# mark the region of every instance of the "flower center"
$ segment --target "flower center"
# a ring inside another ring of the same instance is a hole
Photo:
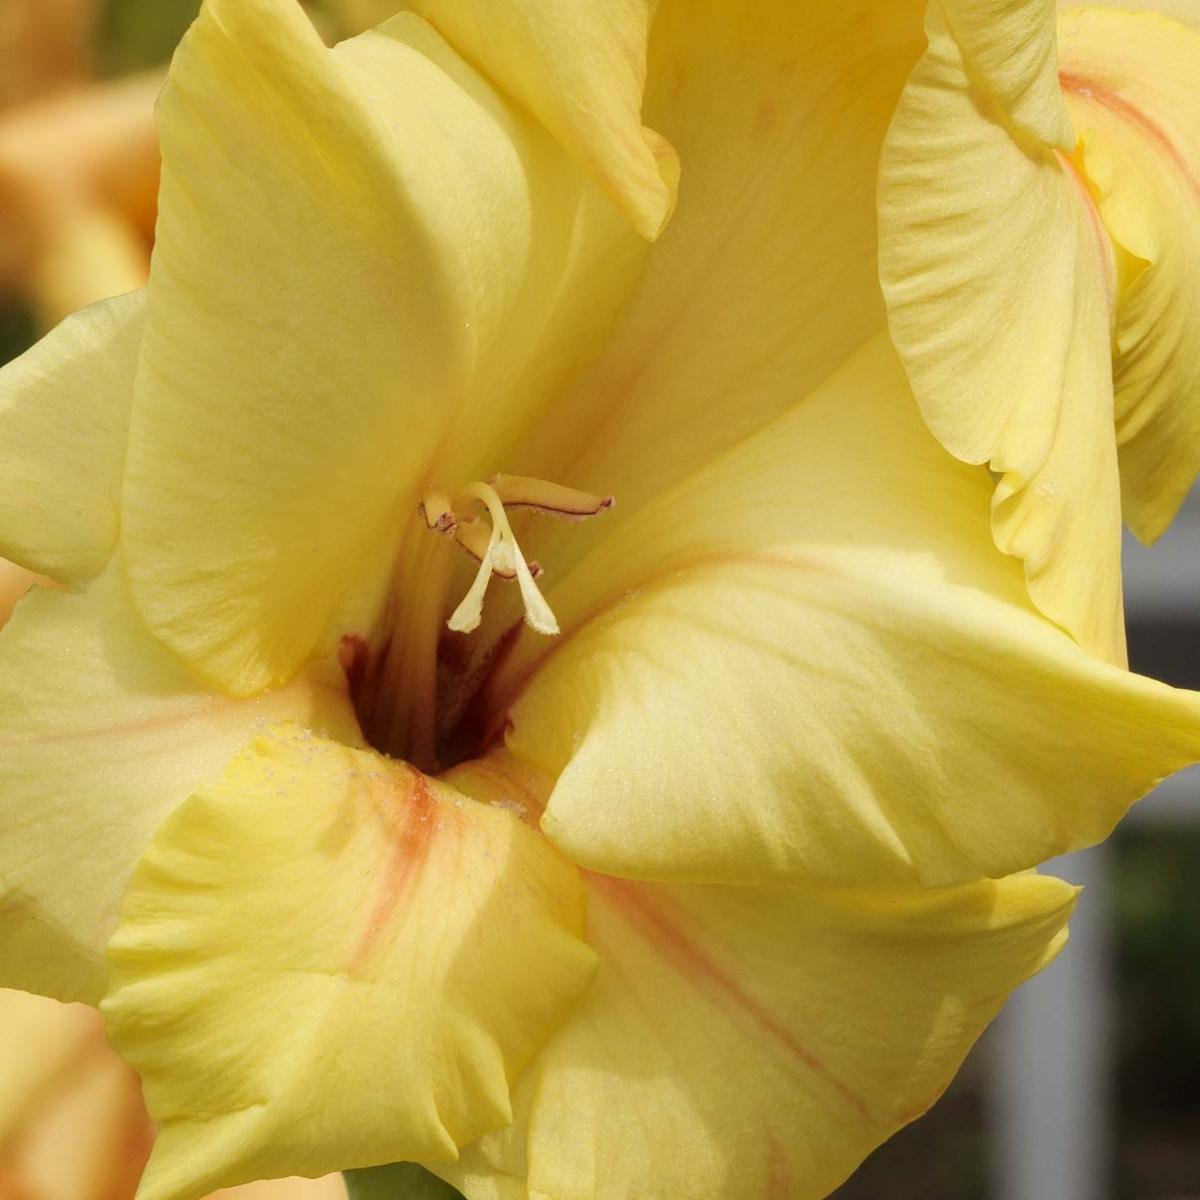
[[[344,658],[358,716],[366,739],[378,750],[433,772],[483,748],[466,746],[441,727],[471,705],[468,690],[478,691],[485,683],[490,649],[466,638],[483,623],[485,599],[493,576],[518,583],[525,623],[542,635],[558,635],[558,623],[535,581],[543,572],[539,564],[526,558],[513,531],[507,510],[521,508],[575,521],[594,516],[610,508],[614,500],[531,477],[498,475],[486,482],[472,482],[453,495],[439,488],[427,491],[401,544],[391,595],[371,640],[356,638]],[[454,573],[455,547],[478,564],[472,582],[447,619],[448,597]],[[448,690],[456,692],[452,699],[439,694]],[[494,620],[489,637],[496,638]]]

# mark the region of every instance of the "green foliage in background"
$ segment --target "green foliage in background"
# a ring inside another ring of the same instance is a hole
[[[106,77],[115,77],[166,63],[199,9],[201,0],[107,0],[103,7],[96,40],[96,61],[99,72]],[[335,40],[358,30],[346,27],[346,17],[358,15],[355,6],[330,0],[302,0],[326,39]],[[392,6],[381,0],[377,14],[369,4],[363,13],[381,17],[392,10]]]
[[[0,303],[0,364],[15,358],[32,344],[36,338],[36,324],[32,315],[27,309],[16,304],[10,305]]]
[[[1141,829],[1135,827],[1124,830],[1116,845],[1117,980],[1120,991],[1120,1060],[1119,1096],[1123,1106],[1151,1123],[1194,1108],[1200,1092],[1200,833],[1193,828]]]
[[[115,76],[161,64],[168,60],[179,40],[199,9],[199,0],[108,0],[103,9],[97,42],[97,61],[101,74]]]

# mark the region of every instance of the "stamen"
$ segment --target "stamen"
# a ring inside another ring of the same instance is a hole
[[[474,518],[468,518],[458,523],[455,530],[455,538],[457,543],[478,562],[483,562],[490,539],[490,531],[484,523]],[[493,563],[493,571],[501,578],[507,581],[515,580],[518,576],[510,553],[504,556],[507,561],[501,562],[499,555]],[[543,572],[541,565],[531,559],[528,564],[531,575],[537,580]]]
[[[537,478],[500,474],[489,481],[502,505],[533,508],[562,518],[579,520],[595,515],[611,507],[615,501],[611,495],[603,497]]]
[[[434,490],[428,493],[421,502],[420,509],[428,529],[448,534],[456,530],[457,519],[451,505],[450,499],[445,493]]]
[[[506,569],[515,572],[525,607],[526,622],[535,630],[546,635],[559,634],[557,621],[536,585],[531,571],[511,530],[503,504],[493,487],[482,483],[471,483],[464,490],[464,495],[480,500],[486,505],[492,524],[491,534],[481,556],[479,569],[469,590],[448,621],[450,630],[467,633],[477,628],[481,622],[483,600],[493,571],[502,574]]]

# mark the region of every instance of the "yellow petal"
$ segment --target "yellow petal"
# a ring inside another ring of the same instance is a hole
[[[1075,148],[1075,136],[1065,111],[1058,84],[1055,40],[1057,12],[1054,0],[932,0],[927,23],[933,55],[939,54],[938,42],[947,37],[952,40],[978,97],[989,102],[994,114],[1011,125],[1017,133],[1069,153]],[[918,72],[918,79],[933,65],[924,62]]]
[[[299,678],[288,689],[238,703],[200,690],[171,655],[144,632],[129,610],[115,565],[80,595],[38,589],[25,598],[0,636],[0,823],[5,831],[0,873],[0,983],[69,1000],[97,1001],[105,989],[104,944],[115,925],[120,899],[133,866],[160,821],[199,784],[219,777],[227,762],[264,723],[296,718],[350,737],[357,727],[342,693],[322,672]]]
[[[99,574],[109,558],[117,536],[119,500],[129,416],[143,318],[144,294],[133,293],[94,305],[69,318],[24,355],[0,369],[0,458],[4,484],[0,492],[0,553],[25,566],[70,584]]]
[[[1083,7],[1113,9],[1123,12],[1137,12],[1146,11],[1169,17],[1186,24],[1200,25],[1200,0],[1087,0],[1086,5],[1081,5],[1078,0],[1058,0],[1059,11],[1075,9]]]
[[[679,165],[670,146],[641,124],[640,112],[646,73],[647,30],[656,5],[652,0],[611,0],[600,5],[588,0],[517,0],[498,9],[486,0],[416,0],[411,7],[429,19],[455,47],[503,90],[525,105],[598,181],[645,238],[654,239],[666,224],[674,204]]]
[[[610,527],[655,494],[791,405],[823,380],[884,321],[876,268],[875,190],[879,148],[905,77],[921,53],[921,4],[915,0],[855,0],[798,8],[785,0],[737,5],[723,0],[662,0],[652,29],[645,120],[677,147],[683,164],[679,205],[667,230],[650,251],[643,280],[609,346],[502,469],[563,482],[618,501],[603,525]],[[546,531],[538,545],[538,559],[554,574],[606,529],[598,521],[587,527]]]
[[[1125,659],[1120,577],[1120,511],[1110,363],[1110,304],[1116,284],[1111,245],[1085,184],[1066,154],[1074,148],[1056,79],[1053,0],[1009,0],[1002,4],[932,1],[927,18],[929,46],[904,91],[885,144],[880,175],[880,270],[894,338],[929,426],[950,452],[969,463],[987,462],[999,476],[993,534],[1000,548],[1023,559],[1031,595],[1040,608],[1092,652],[1121,665]]]
[[[1069,110],[1082,139],[1084,165],[1097,193],[1099,210],[1109,231],[1128,256],[1128,277],[1117,304],[1115,380],[1117,436],[1125,518],[1142,540],[1153,540],[1169,525],[1200,469],[1200,204],[1200,103],[1195,84],[1200,68],[1200,31],[1156,15],[1079,10],[1065,13],[1060,23],[1060,72]]]
[[[164,157],[161,209],[124,497],[125,530],[134,598],[148,625],[206,679],[240,694],[286,679],[310,654],[338,612],[360,629],[389,573],[398,530],[412,517],[422,483],[454,489],[501,467],[506,447],[564,374],[593,351],[644,252],[644,243],[533,119],[510,107],[419,18],[410,14],[327,52],[293,0],[210,0],[176,56],[159,115]]]
[[[634,884],[594,876],[588,880],[588,937],[602,959],[595,983],[575,1015],[522,1077],[514,1098],[517,1118],[511,1129],[485,1138],[452,1167],[435,1167],[471,1200],[626,1200],[727,1200],[732,1196],[819,1200],[844,1179],[875,1145],[932,1105],[1010,990],[1051,959],[1063,941],[1074,890],[1057,880],[1028,875],[941,892],[819,892]]]
[[[593,869],[642,878],[733,882],[817,880],[842,886],[908,880],[937,886],[1028,868],[1055,853],[1104,838],[1128,806],[1165,775],[1200,758],[1200,699],[1099,662],[1031,607],[1017,562],[996,552],[988,533],[990,477],[947,456],[921,424],[894,352],[882,337],[794,410],[651,504],[608,538],[547,596],[564,632],[554,643],[522,633],[484,698],[511,752],[557,780],[542,825],[569,857]]]
[[[283,726],[236,760],[221,783],[196,793],[163,824],[134,875],[109,952],[114,983],[103,1005],[114,1046],[140,1073],[160,1135],[140,1194],[144,1200],[190,1200],[216,1185],[419,1158],[452,1160],[458,1146],[510,1121],[509,1082],[562,1018],[592,977],[595,958],[582,942],[583,895],[576,870],[507,811],[475,802],[402,764]]]

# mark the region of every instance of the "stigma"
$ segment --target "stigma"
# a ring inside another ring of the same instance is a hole
[[[558,622],[535,581],[543,572],[540,564],[526,559],[511,528],[506,509],[513,507],[527,508],[565,519],[582,520],[611,508],[614,500],[535,478],[500,474],[485,482],[471,482],[454,498],[436,489],[427,493],[419,506],[428,531],[455,538],[457,544],[480,564],[472,584],[446,623],[451,631],[468,633],[480,626],[487,589],[493,575],[519,584],[527,624],[542,635],[553,636],[559,634]]]

